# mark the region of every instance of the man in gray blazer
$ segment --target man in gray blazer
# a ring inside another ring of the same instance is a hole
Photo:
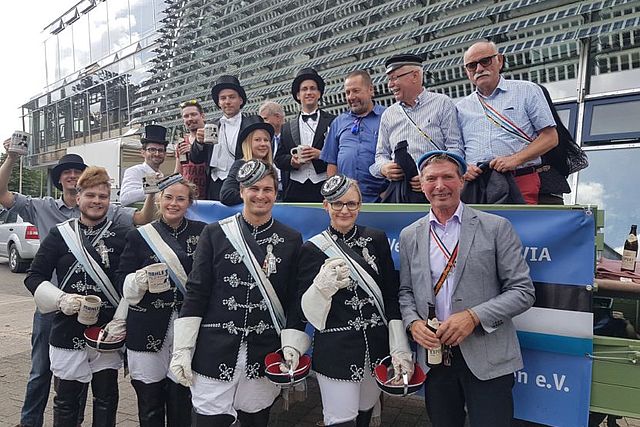
[[[466,171],[466,162],[458,155],[444,151],[432,151],[422,156],[418,163],[422,189],[432,206],[429,214],[403,229],[400,235],[400,282],[399,298],[403,320],[410,336],[418,345],[418,362],[426,370],[425,349],[435,349],[444,344],[445,363],[432,367],[428,373],[425,388],[427,411],[434,427],[462,427],[468,410],[471,426],[510,427],[513,411],[512,387],[514,383],[513,372],[524,367],[512,318],[531,307],[535,299],[534,288],[522,252],[522,244],[507,219],[476,210],[460,203],[460,193],[464,184],[463,176]],[[441,323],[435,334],[425,326],[430,306],[435,306],[435,313]]]

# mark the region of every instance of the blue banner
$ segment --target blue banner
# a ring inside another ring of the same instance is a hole
[[[591,313],[535,307],[514,319],[518,332],[524,360],[524,368],[514,374],[514,411],[517,418],[559,427],[582,427],[587,426],[591,379],[591,361],[584,355],[591,352],[593,323]],[[578,209],[537,209],[513,207],[503,210],[488,206],[483,210],[508,218],[523,243],[523,254],[531,270],[531,277],[535,282],[565,285],[583,286],[594,283],[595,220],[590,210]],[[399,267],[399,234],[402,229],[426,214],[426,207],[411,205],[365,205],[356,223],[384,230],[387,235],[396,266]],[[329,217],[320,204],[302,206],[290,205],[276,205],[273,210],[274,217],[285,224],[300,231],[305,241],[328,227]],[[241,211],[242,206],[227,207],[215,202],[197,202],[190,210],[188,217],[210,223]],[[571,290],[565,286],[558,286],[558,290]]]
[[[536,282],[582,286],[593,283],[594,275],[594,218],[590,211],[580,209],[554,210],[515,209],[506,210],[484,210],[509,219],[523,243],[523,254],[531,270],[532,280]],[[396,266],[399,269],[399,234],[402,229],[426,214],[425,211],[405,210],[399,205],[385,211],[361,211],[357,223],[386,231]],[[320,205],[312,206],[277,205],[273,209],[273,217],[302,233],[304,241],[325,229],[329,223],[329,216]],[[199,201],[190,210],[189,217],[209,223],[228,217],[241,210],[243,205],[228,207],[215,202]]]

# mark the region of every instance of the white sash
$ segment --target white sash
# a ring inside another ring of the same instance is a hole
[[[165,242],[152,224],[148,224],[138,228],[138,231],[160,261],[167,264],[169,274],[181,293],[186,296],[186,285],[188,276],[184,268],[179,259],[171,247]]]
[[[98,286],[113,306],[114,308],[118,307],[120,297],[111,283],[110,280],[102,268],[88,253],[83,243],[80,233],[80,228],[78,224],[78,219],[71,219],[57,225],[62,237],[70,250],[85,271]],[[105,229],[108,229],[111,224],[110,220]],[[73,222],[73,228],[71,225]]]
[[[234,248],[241,256],[243,262],[256,283],[266,303],[275,328],[278,334],[285,328],[286,320],[284,310],[274,288],[265,274],[241,233],[239,221],[240,221],[240,213],[219,221],[220,226]]]
[[[351,277],[357,282],[358,286],[366,292],[373,300],[375,305],[386,326],[388,324],[384,309],[384,302],[382,293],[375,280],[360,264],[349,256],[334,240],[327,231],[323,232],[309,239],[313,243],[326,255],[331,258],[343,258],[347,263],[351,273]]]

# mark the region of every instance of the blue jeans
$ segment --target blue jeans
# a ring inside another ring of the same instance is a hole
[[[34,313],[31,340],[32,349],[31,354],[31,369],[25,395],[24,403],[22,408],[20,424],[32,427],[42,427],[43,423],[44,413],[48,400],[52,375],[50,370],[49,351],[49,338],[53,320],[55,313],[42,314],[38,310]]]

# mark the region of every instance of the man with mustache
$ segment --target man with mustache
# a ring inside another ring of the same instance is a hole
[[[345,94],[350,110],[339,115],[330,126],[320,158],[327,163],[327,173],[329,177],[339,173],[357,181],[361,190],[363,202],[375,202],[385,187],[385,180],[371,175],[368,167],[375,162],[374,157],[380,120],[385,107],[373,102],[374,90],[371,78],[368,72],[364,70],[358,70],[348,74],[344,84]]]
[[[503,173],[509,172],[514,175],[515,181],[527,204],[537,204],[540,184],[537,168],[541,165],[541,156],[558,144],[558,138],[555,122],[540,87],[531,82],[506,79],[500,75],[504,62],[504,56],[499,53],[495,42],[481,41],[472,45],[464,54],[464,67],[469,80],[476,86],[477,90],[457,103],[456,108],[462,134],[468,170],[464,180],[471,181],[477,178],[482,172],[477,164],[488,161],[490,168]]]
[[[197,130],[204,129],[206,117],[202,106],[197,99],[193,99],[180,103],[181,114],[184,126],[189,133],[184,136],[184,140],[179,143],[176,148],[176,153],[175,172],[179,173],[187,180],[193,183],[197,186],[198,198],[202,199],[206,198],[206,184],[207,180],[206,167],[204,163],[197,164],[192,162],[190,158],[190,151],[192,144],[197,140]],[[187,156],[186,164],[180,161],[180,156]]]
[[[415,162],[425,152],[436,149],[450,151],[458,155],[463,155],[460,132],[455,113],[455,107],[450,97],[426,90],[423,85],[422,57],[411,54],[403,54],[390,57],[385,63],[389,89],[397,101],[382,114],[375,156],[375,162],[369,169],[373,176],[393,181],[403,181],[405,172],[396,160],[396,148],[401,141],[407,141],[406,151]],[[410,178],[411,189],[425,202],[420,186],[418,175]]]

